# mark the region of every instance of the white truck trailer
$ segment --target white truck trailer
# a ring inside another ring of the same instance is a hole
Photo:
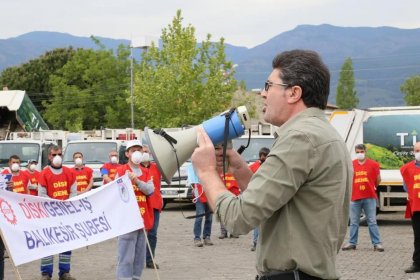
[[[354,148],[356,144],[363,143],[368,147],[367,153],[368,157],[380,163],[382,181],[377,189],[378,201],[378,210],[383,211],[404,211],[406,202],[407,195],[403,188],[403,182],[399,170],[402,165],[414,159],[413,150],[413,144],[420,140],[418,133],[420,130],[420,106],[415,106],[411,107],[381,107],[362,110],[341,111],[337,110],[332,113],[329,118],[331,124],[334,126],[345,141],[353,159],[355,158]]]

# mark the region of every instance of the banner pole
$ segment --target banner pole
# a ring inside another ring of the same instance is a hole
[[[153,254],[151,248],[147,235],[147,233],[145,229],[145,227],[143,227],[143,231],[144,233],[147,246],[147,248],[149,251],[150,255],[152,259],[153,264],[157,279],[160,280],[159,274],[157,269]]]
[[[22,279],[18,270],[18,269],[15,264],[13,260],[13,258],[11,254],[5,238],[4,239],[3,233],[0,227],[0,238],[2,239],[5,249],[9,254],[9,259],[11,260],[14,271],[18,280],[22,280]]]

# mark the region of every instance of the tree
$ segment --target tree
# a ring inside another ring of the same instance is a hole
[[[71,59],[75,52],[75,49],[71,48],[59,48],[47,52],[38,58],[32,60],[20,66],[12,67],[5,69],[0,75],[0,84],[3,87],[8,87],[9,90],[25,90],[28,95],[34,104],[41,113],[44,111],[44,107],[41,101],[50,99],[51,95],[51,88],[49,82],[49,77],[60,69]]]
[[[416,106],[420,105],[420,75],[416,75],[418,76],[413,76],[411,77],[403,83],[400,88],[403,93],[405,94],[404,98],[407,105],[410,106]]]
[[[73,131],[77,131],[83,129],[92,129],[104,127],[112,128],[123,127],[129,127],[129,104],[127,101],[128,97],[129,77],[128,71],[129,67],[129,50],[127,46],[120,46],[115,57],[112,50],[107,50],[101,49],[96,51],[89,49],[78,49],[70,61],[61,69],[55,74],[50,77],[50,83],[52,90],[52,99],[43,103],[46,107],[46,111],[44,116],[47,121],[53,125],[55,129],[64,129]]]
[[[177,127],[187,124],[197,124],[217,113],[228,109],[232,98],[232,93],[237,89],[237,83],[233,76],[234,68],[231,62],[226,60],[224,41],[223,37],[216,43],[210,43],[210,33],[205,40],[198,46],[195,36],[195,29],[190,25],[186,27],[182,26],[181,10],[178,10],[172,22],[168,27],[163,29],[161,37],[162,45],[161,50],[154,46],[142,54],[142,60],[135,72],[135,78],[134,95],[135,103],[140,112],[140,124],[152,127]]]
[[[354,89],[355,83],[353,68],[352,63],[352,58],[347,58],[344,63],[341,69],[338,83],[337,88],[336,100],[336,104],[340,109],[344,109],[348,110],[356,108],[359,102],[357,95],[357,91]]]

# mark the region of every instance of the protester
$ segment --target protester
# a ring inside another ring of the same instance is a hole
[[[66,200],[77,195],[77,184],[73,173],[69,167],[62,166],[62,151],[61,147],[52,144],[48,149],[48,155],[49,165],[42,170],[39,177],[39,184],[38,195],[41,197],[47,197],[60,200]],[[59,254],[59,280],[75,280],[75,278],[70,275],[71,261],[71,251],[67,251]],[[42,275],[41,280],[48,280],[52,279],[53,269],[53,256],[49,256],[41,259],[41,273]]]
[[[381,180],[380,173],[380,164],[377,162],[366,157],[366,146],[363,144],[359,144],[355,146],[356,158],[353,162],[353,168],[354,172],[353,179],[352,196],[350,204],[350,227],[349,242],[341,250],[356,250],[361,211],[364,211],[369,229],[370,238],[375,251],[382,252],[384,251],[380,238],[379,229],[376,220],[376,203],[377,197],[376,190]]]
[[[144,228],[119,236],[117,245],[118,249],[117,278],[122,280],[135,279],[140,279],[142,273],[145,266],[146,250],[146,243],[145,230],[150,230],[153,226],[153,209],[148,198],[154,193],[154,185],[147,171],[140,164],[142,157],[142,143],[138,140],[131,140],[127,142],[125,154],[129,160],[127,164],[120,166],[117,170],[117,176],[120,177],[127,173],[131,181],[136,196],[139,209],[144,221]]]
[[[257,160],[249,166],[252,172],[255,173],[257,173],[256,172],[264,162],[268,155],[270,151],[270,149],[266,147],[262,147],[259,151],[259,159]],[[259,231],[258,227],[255,227],[253,231],[253,237],[251,251],[255,251],[256,250],[257,240],[258,242]]]
[[[192,186],[193,190],[194,197],[193,201],[195,202],[196,214],[193,230],[194,238],[194,246],[199,247],[203,247],[203,245],[210,246],[215,245],[211,240],[212,217],[213,213],[210,210],[205,193],[204,192],[199,180],[194,170],[194,166],[190,163],[187,168],[187,180],[188,184]],[[202,232],[202,227],[203,215],[205,220],[203,230]]]
[[[84,165],[83,160],[83,154],[80,152],[75,152],[73,155],[73,159],[75,164],[72,170],[76,179],[77,185],[77,190],[78,194],[81,194],[91,190],[91,189],[93,185],[93,172],[92,168],[89,167]]]
[[[404,271],[407,273],[411,273],[420,272],[420,188],[414,186],[420,185],[420,142],[415,143],[413,150],[415,158],[414,160],[409,162],[401,167],[400,171],[403,178],[404,185],[408,193],[407,212],[406,210],[407,218],[411,218],[412,226],[414,234],[414,250],[412,258],[413,264]]]
[[[114,151],[109,152],[109,157],[110,161],[104,164],[100,169],[101,174],[103,178],[103,184],[106,184],[114,180],[117,172],[118,167],[120,167],[118,155],[117,151],[113,150]]]
[[[161,175],[158,168],[156,164],[150,161],[149,149],[145,144],[143,147],[143,154],[141,162],[141,166],[145,168],[149,173],[150,179],[153,180],[154,186],[154,192],[148,198],[153,209],[153,213],[154,219],[153,227],[148,231],[147,236],[152,252],[146,249],[146,268],[153,268],[156,266],[157,269],[159,269],[159,265],[153,264],[153,260],[155,257],[155,253],[157,242],[157,233],[159,225],[160,216],[163,206],[163,200],[160,189],[161,189]]]
[[[259,225],[260,233],[256,254],[258,275],[256,279],[339,279],[336,269],[336,255],[344,239],[347,227],[351,182],[353,176],[350,156],[342,138],[326,119],[323,111],[326,107],[329,93],[329,71],[316,52],[301,50],[284,51],[274,58],[272,71],[261,94],[264,100],[263,112],[265,121],[279,127],[276,131],[278,135],[268,157],[255,175],[237,152],[231,149],[226,152],[229,165],[243,193],[237,197],[227,191],[215,168],[222,165],[222,150],[216,150],[209,137],[202,127],[198,127],[198,145],[191,158],[198,176],[203,186],[212,209],[228,230],[235,234],[245,234]]]
[[[9,190],[11,190],[16,193],[29,194],[29,188],[30,182],[29,178],[26,174],[25,172],[21,171],[21,166],[20,168],[21,161],[18,155],[13,155],[9,157],[8,164],[8,168],[4,169],[1,173],[2,174],[12,174],[11,180],[10,181],[6,183],[8,187]]]
[[[38,163],[37,160],[32,159],[34,160],[28,160],[28,167],[27,165],[26,175],[28,176],[29,180],[29,193],[32,195],[37,196],[38,194],[38,186],[39,188],[38,180],[40,173],[36,168]]]

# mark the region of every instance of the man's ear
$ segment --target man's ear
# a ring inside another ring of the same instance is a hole
[[[291,89],[288,96],[289,103],[295,103],[299,101],[302,97],[302,88],[299,86],[294,86],[289,89]]]

